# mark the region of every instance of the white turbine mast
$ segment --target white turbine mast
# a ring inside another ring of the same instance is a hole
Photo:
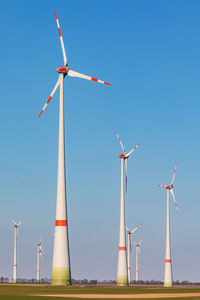
[[[130,259],[131,255],[130,257],[131,247],[132,249],[131,244],[131,237],[132,233],[133,233],[138,229],[139,229],[142,224],[139,224],[139,225],[135,227],[135,228],[131,230],[127,227],[126,228],[128,236],[128,256],[127,254],[128,260],[128,283],[130,286],[131,282],[131,263]]]
[[[17,283],[17,277],[18,279],[17,272],[17,247],[18,233],[18,229],[23,220],[23,217],[17,224],[9,215],[9,218],[14,225],[14,255],[13,272],[13,283]]]
[[[121,160],[121,190],[120,211],[120,223],[119,238],[118,259],[117,281],[117,286],[127,286],[128,284],[127,260],[126,244],[125,225],[125,214],[124,193],[124,163],[125,165],[125,173],[126,191],[127,193],[127,162],[129,157],[132,153],[141,144],[137,144],[130,152],[126,153],[125,149],[116,131],[115,130],[115,134],[116,134],[122,148],[123,152],[119,157]]]
[[[65,170],[65,148],[64,125],[64,79],[67,75],[71,77],[76,77],[85,79],[90,80],[104,84],[110,85],[110,84],[101,80],[88,76],[82,74],[74,71],[70,69],[68,64],[62,35],[56,11],[55,12],[56,20],[60,39],[64,62],[64,66],[59,67],[57,71],[59,75],[55,86],[53,90],[38,117],[40,117],[49,103],[58,88],[60,88],[60,97],[59,120],[59,129],[58,162],[57,190],[56,214],[55,229],[54,247],[53,256],[52,279],[52,285],[71,285],[71,280],[70,257],[69,252],[68,228],[67,211],[67,201]]]
[[[136,247],[136,282],[140,281],[139,280],[139,263],[138,259],[140,255],[141,256],[140,246],[143,240],[140,240],[138,243],[134,242],[134,243]]]
[[[42,238],[40,234],[40,239],[38,243],[37,244],[37,283],[41,282],[40,281],[40,257],[43,257],[43,253],[42,242]]]
[[[173,190],[174,188],[174,181],[177,167],[177,163],[176,163],[173,175],[172,180],[170,185],[159,185],[159,187],[163,187],[166,189],[167,193],[167,207],[166,226],[166,247],[165,264],[164,283],[164,287],[172,287],[173,281],[172,271],[171,252],[171,248],[170,229],[170,208],[169,204],[170,198],[170,193],[171,193],[177,212],[178,215],[178,207],[175,198]]]

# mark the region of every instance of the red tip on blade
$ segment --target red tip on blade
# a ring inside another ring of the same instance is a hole
[[[43,110],[42,110],[39,115],[38,117],[40,117],[43,112]]]
[[[97,82],[98,82],[98,79],[91,77],[91,80]]]
[[[60,28],[58,28],[59,33],[60,37],[62,36]]]
[[[55,12],[56,19],[58,19],[57,16],[56,9]]]
[[[104,82],[104,84],[111,85],[110,83]]]
[[[49,103],[52,97],[50,96],[47,101],[47,105]]]

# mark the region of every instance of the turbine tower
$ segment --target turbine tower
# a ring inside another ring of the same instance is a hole
[[[109,85],[110,84],[92,77],[84,75],[80,73],[71,70],[68,65],[67,58],[64,45],[59,23],[57,15],[55,10],[56,21],[58,28],[60,39],[64,62],[64,66],[58,68],[57,71],[59,75],[57,82],[53,90],[38,117],[40,117],[49,103],[58,88],[60,87],[60,97],[59,120],[59,130],[58,153],[58,165],[57,188],[56,218],[55,225],[55,230],[54,249],[53,256],[52,279],[52,285],[67,285],[71,284],[71,278],[70,259],[69,250],[68,229],[66,193],[66,185],[65,158],[65,149],[64,126],[64,79],[67,75],[71,77],[76,77],[94,81]]]
[[[140,246],[142,242],[142,241],[141,239],[139,243],[134,242],[134,243],[136,246],[136,282],[140,281],[139,280],[139,263],[138,259],[141,254],[140,247]]]
[[[128,284],[127,262],[126,244],[125,229],[125,214],[124,195],[124,163],[125,165],[125,172],[126,190],[127,193],[127,162],[128,158],[132,153],[139,145],[138,143],[130,152],[126,153],[123,145],[117,133],[118,132],[115,132],[122,148],[123,152],[119,157],[121,160],[121,191],[120,212],[120,225],[119,238],[118,259],[117,283],[118,286],[127,286]]]
[[[43,251],[42,246],[42,239],[40,235],[40,239],[38,243],[37,244],[37,283],[41,282],[40,281],[40,256],[43,257],[42,255]]]
[[[9,218],[14,225],[14,256],[13,273],[13,283],[17,283],[17,246],[18,232],[18,228],[22,222],[23,220],[22,218],[17,224],[10,216]]]
[[[128,283],[130,286],[131,282],[131,265],[130,260],[131,244],[131,234],[137,230],[138,229],[139,229],[142,224],[139,224],[138,226],[131,230],[127,227],[126,228],[128,235]]]
[[[178,209],[174,194],[173,190],[174,186],[173,185],[175,177],[177,165],[177,163],[176,163],[174,172],[171,183],[170,185],[159,185],[159,187],[164,187],[167,191],[167,211],[166,230],[166,249],[165,264],[164,283],[164,287],[172,287],[173,280],[172,273],[171,253],[170,230],[170,206],[169,208],[170,192],[171,194],[178,214]]]

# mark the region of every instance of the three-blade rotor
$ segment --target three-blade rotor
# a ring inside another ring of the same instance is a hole
[[[139,224],[139,225],[135,227],[135,228],[131,230],[127,227],[124,228],[127,230],[129,243],[130,250],[131,252],[131,234],[141,227],[142,224]]]
[[[12,219],[9,215],[8,217],[12,223],[13,223],[15,228],[16,228],[16,235],[18,240],[18,228],[22,222],[23,222],[24,218],[20,219],[20,220],[17,224],[13,219],[13,217]]]
[[[97,79],[93,77],[82,74],[74,71],[70,69],[67,62],[67,58],[65,49],[62,35],[58,19],[56,11],[55,12],[56,20],[59,34],[60,38],[61,45],[64,63],[64,66],[61,67],[57,69],[58,74],[59,72],[59,77],[57,82],[53,90],[40,113],[39,116],[40,117],[51,100],[53,96],[58,88],[60,84],[60,76],[64,76],[65,77],[67,75],[71,77],[76,77],[97,82],[108,85],[112,85],[104,81]]]
[[[40,239],[38,243],[37,242],[37,246],[38,254],[42,257],[43,257],[43,253],[42,244],[42,237],[40,233]]]
[[[118,156],[122,159],[124,159],[125,169],[125,188],[127,194],[127,169],[128,159],[131,154],[139,147],[140,143],[137,144],[130,152],[126,153],[125,149],[121,140],[117,132],[115,130],[115,133],[119,141],[123,151],[124,152],[120,155]]]
[[[137,247],[139,256],[141,256],[141,252],[140,247],[143,241],[142,238],[138,243],[134,242],[134,243],[136,246]]]
[[[177,161],[176,163],[173,175],[172,180],[170,185],[159,185],[159,187],[163,187],[170,191],[172,197],[176,208],[177,213],[178,215],[178,208],[177,203],[175,199],[174,190],[173,192],[174,184],[173,186],[174,182],[176,173],[177,165]]]

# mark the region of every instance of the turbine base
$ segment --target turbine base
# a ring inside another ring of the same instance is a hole
[[[128,286],[128,276],[124,275],[120,275],[118,276],[117,277],[117,285],[120,286]]]
[[[172,282],[164,282],[164,287],[172,287],[172,285],[173,287]]]
[[[71,285],[71,278],[70,269],[68,268],[53,268],[52,273],[52,283],[50,284],[55,285]]]

